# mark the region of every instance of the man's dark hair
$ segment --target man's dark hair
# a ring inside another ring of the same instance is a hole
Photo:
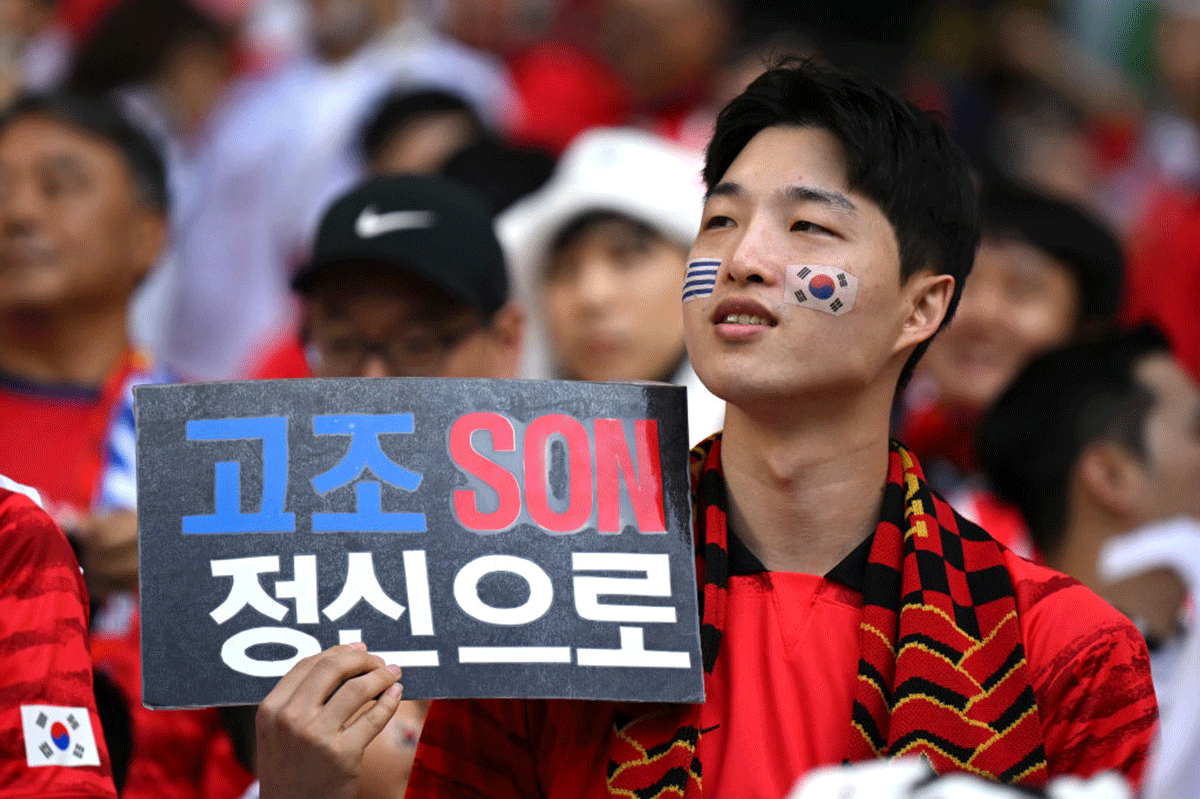
[[[1143,461],[1148,456],[1143,427],[1156,399],[1150,389],[1136,379],[1136,369],[1149,355],[1170,354],[1170,346],[1163,333],[1148,324],[1134,330],[1115,332],[1096,340],[1078,342],[1043,353],[1032,360],[986,412],[977,429],[978,459],[995,492],[1016,507],[1024,517],[1037,550],[1052,560],[1061,547],[1068,519],[1070,486],[1075,466],[1084,449],[1093,441],[1113,441]]]
[[[390,94],[381,100],[374,113],[362,128],[360,147],[365,159],[370,164],[383,154],[384,149],[393,137],[409,124],[428,117],[444,114],[460,114],[480,137],[484,134],[486,127],[470,104],[461,96],[452,92],[439,89],[401,89]]]
[[[117,150],[125,164],[137,199],[149,209],[165,215],[169,209],[169,195],[163,158],[150,138],[132,123],[109,101],[94,97],[63,92],[26,94],[19,97],[0,114],[0,133],[5,132],[18,121],[30,118],[45,118],[107,143]]]
[[[790,60],[765,72],[720,112],[707,152],[703,174],[707,190],[714,188],[743,148],[762,130],[776,126],[810,127],[827,131],[839,141],[846,155],[848,186],[875,201],[894,228],[900,255],[900,277],[903,282],[925,268],[955,277],[955,286],[943,327],[951,320],[974,259],[980,235],[978,201],[967,158],[938,122],[896,94],[868,80],[807,61]],[[905,366],[898,384],[903,387],[928,345],[928,341],[918,344]]]

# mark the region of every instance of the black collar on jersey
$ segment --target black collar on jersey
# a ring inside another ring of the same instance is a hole
[[[863,589],[871,545],[874,537],[873,532],[842,560],[824,575],[824,579],[829,580],[861,593]],[[761,573],[768,571],[748,547],[731,530],[727,532],[729,558],[729,576],[744,576]]]

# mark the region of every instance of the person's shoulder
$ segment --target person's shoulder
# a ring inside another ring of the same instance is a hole
[[[1136,629],[1128,619],[1093,591],[1074,578],[1025,558],[1009,549],[1003,548],[1004,562],[1012,580],[1019,614],[1033,626],[1045,626],[1060,633],[1080,632],[1099,627],[1128,627],[1136,633]]]
[[[79,568],[73,551],[63,532],[43,508],[37,491],[0,475],[0,576],[8,589],[24,579],[35,579],[42,583],[50,576],[49,572],[68,571],[74,579],[78,574]],[[6,590],[0,587],[0,594]]]

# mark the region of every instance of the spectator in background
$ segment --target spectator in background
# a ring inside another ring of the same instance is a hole
[[[40,490],[51,512],[72,524],[89,510],[98,488],[107,429],[127,380],[148,364],[132,347],[125,328],[129,296],[155,264],[166,238],[167,195],[162,161],[150,141],[104,102],[62,94],[27,96],[16,101],[0,118],[0,470]]]
[[[5,699],[0,711],[0,795],[16,797],[76,797],[94,799],[115,799],[109,755],[92,685],[90,659],[87,648],[87,596],[75,556],[62,532],[41,508],[38,492],[0,476],[0,669],[0,689]]]
[[[548,180],[554,166],[554,157],[545,150],[509,143],[488,128],[468,102],[453,92],[437,89],[402,89],[388,96],[363,128],[361,139],[363,159],[370,174],[440,174],[474,189],[487,199],[495,214],[503,211],[522,197],[533,192]]]
[[[262,377],[445,377],[508,378],[515,376],[523,344],[524,312],[511,297],[504,257],[493,230],[491,210],[478,194],[434,176],[382,176],[367,180],[333,203],[320,225],[311,260],[298,271],[293,284],[304,300],[306,370],[282,368]],[[428,702],[405,702],[365,751],[359,799],[402,797]],[[250,747],[254,736],[252,718],[242,718],[234,735]]]
[[[486,128],[471,105],[457,94],[439,89],[399,90],[385,98],[362,130],[362,152],[369,171],[375,174],[437,173],[453,155],[484,136]]]
[[[720,429],[724,406],[699,381],[688,362],[684,348],[682,315],[679,303],[690,244],[697,230],[702,196],[698,161],[687,150],[648,133],[627,129],[604,129],[584,133],[564,154],[550,183],[509,210],[497,222],[516,274],[525,282],[539,326],[534,331],[525,374],[585,380],[662,380],[688,386],[690,439],[697,441]]]
[[[978,418],[1032,356],[1048,348],[1102,332],[1114,324],[1122,296],[1124,261],[1120,244],[1104,224],[1077,207],[1034,190],[995,181],[985,186],[981,194],[984,233],[971,276],[954,319],[932,345],[921,370],[907,390],[900,435],[921,455],[931,481],[942,490],[959,511],[977,521],[1002,542],[1027,556],[1034,554],[1018,515],[994,500],[978,477],[973,434]]]
[[[1109,540],[1182,515],[1200,521],[1200,390],[1178,363],[1161,333],[1149,326],[1111,335],[1095,342],[1079,342],[1042,354],[1026,366],[985,415],[978,428],[980,463],[996,493],[1019,509],[1038,550],[1050,566],[1080,580],[1133,620],[1148,642],[1156,687],[1161,693],[1173,677],[1171,666],[1183,637],[1181,614],[1186,592],[1180,575],[1161,567],[1115,583],[1101,577],[1100,552]]]

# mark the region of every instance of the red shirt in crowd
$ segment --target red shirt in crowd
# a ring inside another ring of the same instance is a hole
[[[19,377],[0,373],[0,473],[38,490],[48,511],[57,518],[63,512],[82,514],[93,504],[105,457],[107,437],[111,421],[127,380],[136,372],[149,367],[145,359],[131,351],[125,354],[118,367],[101,387],[91,388],[37,384]]]
[[[85,797],[115,798],[110,762],[97,713],[92,681],[92,665],[86,642],[88,624],[85,588],[75,556],[62,531],[32,499],[6,485],[0,489],[0,694],[0,797],[46,797],[50,799]]]
[[[714,672],[707,676],[698,747],[704,794],[777,799],[786,795],[801,775],[814,768],[843,762],[849,747],[853,697],[859,659],[860,589],[868,554],[865,544],[826,576],[765,572],[746,549],[731,540],[731,567],[723,639]],[[1157,716],[1146,647],[1130,622],[1078,582],[1005,551],[1005,565],[1013,581],[1031,682],[1037,699],[1050,774],[1090,775],[1111,768],[1136,781],[1141,779]],[[410,799],[453,796],[580,798],[608,797],[606,752],[613,730],[615,705],[561,700],[435,700],[426,722],[407,794]]]
[[[1196,380],[1200,381],[1200,325],[1196,322],[1200,309],[1200,199],[1193,191],[1163,190],[1150,205],[1148,212],[1137,227],[1138,233],[1134,238],[1125,286],[1127,295],[1123,316],[1127,322],[1152,321],[1167,335],[1175,355]]]
[[[253,779],[236,758],[231,740],[224,730],[217,709],[175,710],[149,710],[141,704],[140,626],[135,598],[128,594],[128,599],[111,601],[98,614],[91,641],[91,650],[96,666],[110,676],[125,694],[138,700],[130,703],[134,734],[134,756],[131,760],[122,799],[234,799],[241,796]]]

